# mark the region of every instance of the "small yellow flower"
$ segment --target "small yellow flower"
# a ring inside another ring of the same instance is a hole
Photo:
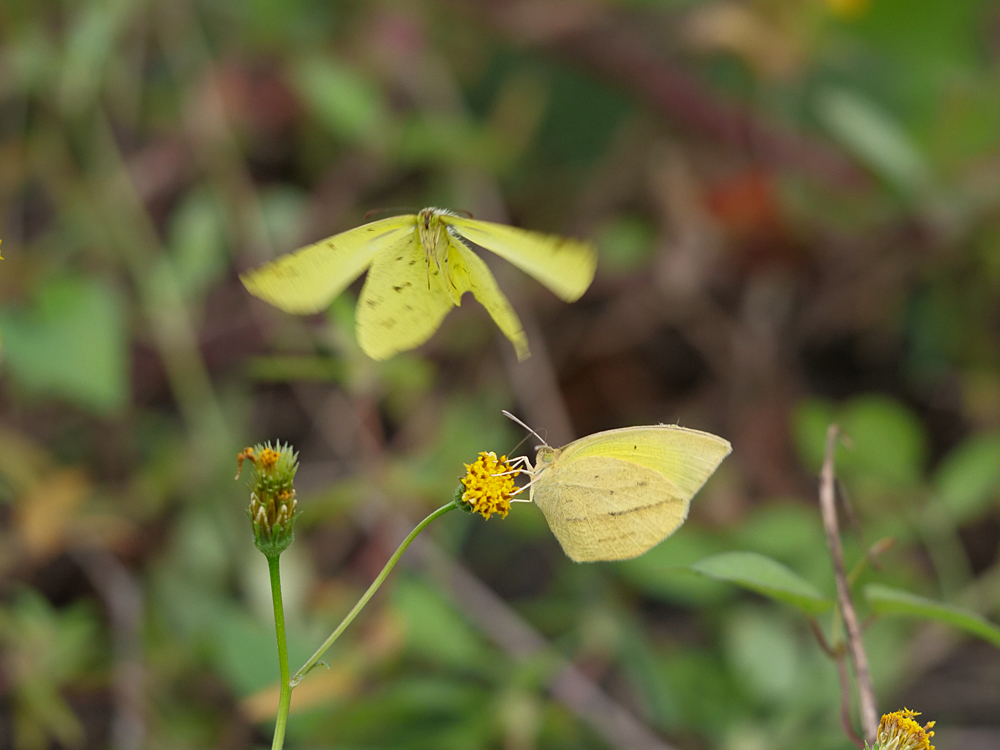
[[[936,722],[930,722],[922,726],[912,718],[921,714],[905,708],[903,710],[883,715],[879,727],[877,735],[877,746],[879,750],[934,750],[934,746],[930,744],[930,739],[935,734],[931,730]]]
[[[276,465],[280,457],[279,452],[269,447],[265,447],[260,453],[258,459],[262,468],[266,469]]]
[[[467,473],[461,480],[465,490],[460,499],[474,511],[481,514],[487,520],[493,512],[505,518],[510,508],[510,499],[518,488],[513,478],[521,472],[512,468],[505,455],[498,458],[494,452],[480,452],[477,460],[472,464],[466,465]]]

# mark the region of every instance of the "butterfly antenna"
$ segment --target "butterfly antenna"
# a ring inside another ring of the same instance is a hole
[[[508,451],[507,455],[509,456],[516,452],[520,447],[528,438],[530,434],[525,434],[522,438],[513,448]]]
[[[467,218],[471,219],[475,218],[473,214],[469,211],[464,209],[455,209],[455,213],[464,214]]]
[[[541,441],[544,445],[548,446],[548,443],[533,429],[526,424],[521,420],[506,410],[502,410],[502,414],[527,430]]]
[[[374,216],[393,214],[402,214],[417,213],[410,208],[402,207],[389,207],[387,208],[378,208],[372,209],[365,213],[363,217],[363,221],[366,222]]]

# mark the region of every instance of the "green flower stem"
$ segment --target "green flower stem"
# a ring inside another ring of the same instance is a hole
[[[339,625],[306,663],[296,673],[291,679],[290,687],[295,687],[315,665],[364,607],[379,588],[407,548],[423,529],[434,520],[459,506],[454,500],[433,512],[417,525],[409,535],[405,538],[372,584],[354,607],[346,616]],[[281,745],[275,745],[272,750],[277,750]]]
[[[282,750],[285,732],[290,704],[292,684],[289,679],[289,669],[279,567],[279,554],[267,556],[269,569],[277,638],[280,675],[280,694],[278,711],[272,745],[272,750]]]

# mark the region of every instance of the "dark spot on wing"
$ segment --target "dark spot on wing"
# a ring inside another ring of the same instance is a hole
[[[411,259],[408,264],[410,266],[416,265],[415,264],[416,261],[413,259]]]
[[[371,308],[374,308],[377,304],[375,300],[371,299],[370,299],[366,301],[367,306]]]
[[[622,510],[614,511],[609,511],[607,515],[614,516],[622,516],[657,508],[670,502],[671,498],[667,498],[648,505]]]

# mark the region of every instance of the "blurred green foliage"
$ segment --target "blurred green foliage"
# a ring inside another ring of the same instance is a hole
[[[254,747],[268,744],[278,675],[265,567],[253,550],[233,458],[247,443],[290,440],[301,454],[299,542],[283,557],[291,663],[301,664],[363,591],[413,520],[446,500],[478,450],[511,453],[520,435],[498,412],[511,408],[555,444],[607,427],[676,422],[727,436],[735,451],[694,503],[690,521],[671,539],[633,562],[571,565],[532,506],[516,505],[507,521],[447,516],[429,534],[444,559],[497,593],[505,620],[532,626],[544,647],[521,655],[481,618],[476,599],[416,554],[295,695],[288,746],[354,748],[605,748],[617,742],[559,696],[554,683],[567,659],[640,724],[682,749],[846,748],[836,671],[796,607],[770,600],[825,602],[835,594],[814,487],[828,422],[838,420],[847,438],[836,453],[841,481],[861,533],[842,523],[849,568],[879,539],[895,539],[854,582],[881,709],[914,708],[937,722],[939,746],[961,747],[966,727],[999,737],[994,624],[1000,619],[1000,296],[1000,13],[987,0],[809,0],[570,2],[92,0],[70,3],[7,0],[0,9],[0,501],[0,692],[0,747]],[[578,304],[565,306],[523,275],[497,264],[498,279],[525,321],[535,357],[516,366],[477,305],[465,304],[422,349],[381,364],[366,359],[353,340],[354,287],[323,316],[295,320],[248,298],[236,272],[361,222],[369,209],[414,209],[440,205],[532,229],[593,238],[602,253],[596,284]]]

